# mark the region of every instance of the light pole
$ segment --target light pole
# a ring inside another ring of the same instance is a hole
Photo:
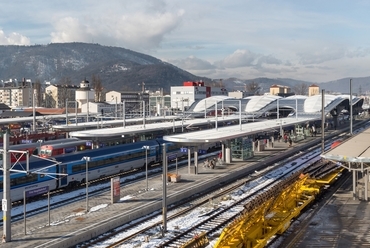
[[[148,160],[147,151],[150,150],[150,146],[143,146],[142,149],[145,149],[145,157],[146,161],[145,159],[146,173],[146,191],[148,191]]]
[[[89,89],[85,92],[87,93],[86,96],[87,109],[86,114],[87,112],[87,118],[86,122],[89,122]]]
[[[66,116],[66,126],[68,126],[68,121],[69,123],[68,118],[68,99],[67,97],[65,102]]]
[[[32,102],[33,118],[33,123],[32,130],[34,134],[36,131],[36,117],[35,102],[35,96],[34,89],[32,86],[31,90],[32,88]]]
[[[90,157],[84,156],[83,159],[84,160],[86,161],[86,177],[85,182],[86,180],[85,184],[86,182],[86,211],[87,213],[89,208],[88,195],[88,162],[90,161]]]
[[[123,127],[125,127],[125,116],[126,118],[125,114],[126,110],[125,109],[125,102],[123,99],[122,104],[122,113],[123,123]]]
[[[40,155],[41,150],[41,146],[43,142],[44,141],[40,139],[36,142],[40,144],[39,145],[38,155]]]
[[[350,79],[350,102],[349,100],[350,104],[350,135],[353,135],[353,125],[352,127],[353,123],[353,114],[352,110],[353,112],[352,103],[352,79]]]

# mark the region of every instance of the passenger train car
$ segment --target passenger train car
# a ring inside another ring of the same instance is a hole
[[[66,143],[80,140],[76,138],[67,138],[65,139],[59,139],[55,140],[45,141],[41,143],[28,143],[24,144],[12,145],[9,146],[9,150],[14,151],[27,151],[31,155],[39,155],[40,151],[40,147],[44,144],[53,145],[51,144]],[[22,156],[22,153],[14,152],[10,152],[10,159],[13,163],[17,161],[24,161],[26,160],[26,156]],[[2,156],[0,156],[0,160],[2,160]],[[1,162],[0,162],[1,165],[3,163]]]
[[[167,157],[179,157],[186,154],[180,152],[181,145],[170,142],[167,142],[162,139],[156,140],[142,141],[133,143],[101,148],[93,150],[87,150],[56,156],[54,157],[55,161],[41,159],[29,163],[30,173],[11,173],[11,201],[17,201],[23,199],[24,192],[35,190],[46,187],[50,190],[67,187],[74,187],[86,181],[86,162],[88,165],[88,176],[89,180],[93,180],[121,172],[138,169],[145,169],[147,155],[148,166],[161,162],[163,158],[163,144],[166,144],[166,153]],[[199,147],[203,152],[212,149],[220,149],[220,144],[209,144]],[[3,174],[1,170],[0,181],[0,197],[2,197],[3,187]],[[16,164],[14,169],[22,170],[26,165]],[[149,146],[148,150],[143,149],[144,146]],[[89,157],[88,163],[84,158]],[[56,161],[61,162],[57,165]],[[66,174],[64,176],[58,174]]]
[[[46,158],[49,157],[53,157],[58,155],[76,152],[83,151],[87,149],[91,149],[91,141],[81,140],[76,140],[76,141],[57,143],[59,144],[48,144],[41,146],[40,153],[40,157]]]

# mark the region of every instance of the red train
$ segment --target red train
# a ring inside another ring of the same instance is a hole
[[[42,158],[51,157],[63,154],[81,151],[88,149],[91,149],[91,143],[93,142],[86,140],[76,140],[78,141],[67,142],[56,144],[49,144],[41,146],[40,155]]]
[[[47,141],[40,143],[30,143],[15,145],[11,145],[8,150],[15,151],[27,151],[31,155],[39,155],[40,149],[41,151],[42,144],[47,144],[49,145],[61,143],[65,143],[77,141],[79,140],[75,138],[70,138],[66,139],[60,139]],[[26,155],[22,155],[22,153],[14,152],[10,152],[10,160],[11,162],[24,161],[26,160]]]

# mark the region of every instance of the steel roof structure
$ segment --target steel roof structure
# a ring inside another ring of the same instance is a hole
[[[291,109],[294,112],[298,112],[298,114],[316,114],[321,112],[322,104],[322,94],[310,96],[310,97],[298,95],[289,96],[284,98],[279,96],[271,95],[251,96],[241,99],[237,99],[228,97],[212,96],[205,99],[195,101],[189,108],[189,115],[201,115],[205,112],[215,110],[215,106],[217,103],[217,109],[230,108],[235,109],[235,112],[242,111],[242,113],[253,114],[256,118],[270,111],[275,111],[279,108]],[[325,94],[324,97],[325,112],[328,113],[337,108],[338,113],[344,109],[349,109],[349,103],[350,95],[337,95]],[[363,99],[355,96],[352,97],[352,105],[356,111],[363,105]]]
[[[32,122],[34,119],[33,115],[32,117],[24,117],[12,118],[8,118],[0,119],[0,124],[6,124],[24,122]],[[65,118],[66,117],[65,113],[64,115],[50,115],[36,116],[35,119],[39,121],[61,118]],[[81,116],[86,116],[86,113],[79,113],[76,115]],[[30,112],[31,114],[32,116],[32,112]],[[74,113],[73,115],[75,115]]]
[[[260,133],[264,131],[277,131],[285,127],[308,122],[316,120],[321,118],[317,116],[316,118],[312,116],[313,117],[300,118],[296,118],[292,117],[270,120],[265,120],[262,122],[252,122],[240,125],[236,125],[214,129],[193,132],[191,133],[184,133],[166,136],[164,136],[164,140],[180,143],[187,144],[195,144],[213,142],[218,142],[228,140],[235,138],[242,137],[248,135]]]
[[[349,169],[349,167],[355,164],[350,165],[344,164],[349,162],[354,163],[370,163],[370,128],[369,128],[359,134],[355,135],[345,142],[342,143],[327,152],[322,154],[321,157],[332,161],[341,162],[337,163]],[[352,166],[350,169],[354,169]]]
[[[352,192],[354,197],[356,196],[363,199],[368,200],[369,189],[369,185],[370,155],[370,127],[362,132],[354,136],[321,155],[322,158],[329,160],[335,163],[340,166],[345,168],[352,172],[352,185]],[[359,185],[358,182],[362,182]]]
[[[122,127],[125,125],[130,125],[133,123],[137,123],[142,122],[144,126],[145,121],[141,118],[123,119],[110,120],[106,121],[99,121],[99,118],[105,118],[97,116],[97,121],[88,122],[84,122],[72,124],[64,125],[53,125],[53,129],[63,131],[74,131],[90,129],[99,127],[100,128],[104,128],[113,126],[122,125]],[[180,116],[174,116],[170,115],[172,116],[159,116],[147,117],[144,119],[148,122],[155,122],[172,121],[178,119],[176,120],[183,118]]]
[[[198,125],[205,124],[209,123],[215,125],[216,120],[235,121],[241,117],[233,115],[234,116],[228,116],[215,118],[197,119],[190,119],[176,120],[180,117],[173,118],[172,121],[166,122],[135,125],[122,127],[111,128],[95,129],[82,131],[70,132],[69,135],[71,137],[81,138],[116,137],[136,133],[146,133],[159,130],[175,128],[183,127],[185,129],[196,129]]]
[[[232,118],[229,120],[235,120],[239,118],[243,115],[243,122],[247,117],[255,118],[255,113],[250,113],[245,110],[261,110],[265,112],[285,107],[296,109],[298,113],[291,118],[283,118],[287,122],[285,126],[319,120],[321,119],[321,95],[311,97],[295,96],[284,98],[273,96],[265,95],[263,96],[254,96],[247,99],[231,99],[227,97],[211,97],[198,102],[199,111],[204,111],[211,109],[215,110],[231,104],[236,106],[240,116],[235,115],[226,117],[217,117],[220,118]],[[131,133],[143,133],[163,129],[167,129],[185,126],[189,128],[193,125],[200,125],[209,122],[215,123],[216,118],[206,118],[190,120],[181,120],[181,116],[166,117],[172,122],[145,124],[142,118],[134,119],[126,119],[127,124],[131,120],[137,122],[143,121],[143,124],[132,126],[98,129],[75,132],[70,133],[71,137],[89,138],[100,137],[115,137]],[[123,120],[114,120],[116,121],[94,122],[54,126],[57,130],[71,131],[79,129],[84,129],[94,127],[109,127],[113,124],[119,123],[123,123]],[[325,115],[337,107],[339,111],[344,108],[348,108],[349,102],[349,96],[341,95],[342,96],[325,95]],[[272,128],[276,128],[276,119],[271,121],[256,122],[260,124],[243,124],[242,126],[247,125],[243,130],[251,128],[253,129],[247,133],[260,132],[265,129]],[[363,103],[355,97],[351,104]],[[162,117],[150,117],[161,119]],[[180,119],[178,122],[174,119]],[[264,123],[262,126],[260,123]],[[257,125],[255,128],[253,125]]]

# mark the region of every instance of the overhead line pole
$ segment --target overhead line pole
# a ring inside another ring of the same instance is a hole
[[[322,155],[325,151],[325,119],[325,91],[323,88],[322,93],[322,105],[321,128],[321,153]]]
[[[6,131],[3,135],[3,190],[2,208],[3,214],[3,238],[6,242],[10,242],[11,240],[11,208],[10,185],[10,156],[8,152],[9,146],[9,135]]]
[[[350,104],[349,102],[350,106],[350,135],[353,135],[353,116],[352,101],[352,79],[350,79],[350,102],[349,100]]]

